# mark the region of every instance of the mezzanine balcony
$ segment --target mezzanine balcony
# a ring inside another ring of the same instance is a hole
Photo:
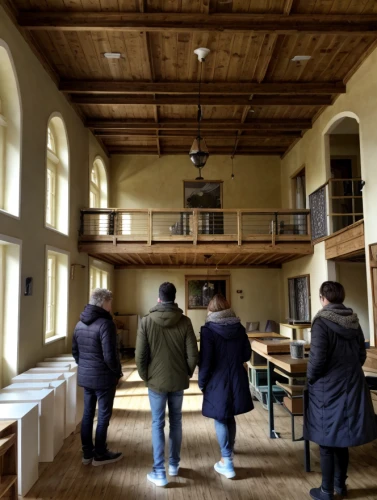
[[[118,268],[147,267],[202,267],[230,268],[279,267],[284,263],[312,253],[309,210],[265,209],[86,209],[81,211],[79,250],[112,264]]]

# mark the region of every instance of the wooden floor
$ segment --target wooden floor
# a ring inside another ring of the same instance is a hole
[[[292,443],[290,436],[290,419],[284,410],[276,406],[276,429],[281,432],[282,439],[270,440],[267,435],[267,413],[257,402],[255,410],[237,418],[237,434],[234,465],[238,476],[232,481],[219,476],[213,469],[213,465],[220,458],[212,420],[201,417],[202,398],[195,377],[184,399],[183,436],[180,476],[171,480],[167,488],[157,488],[146,481],[146,475],[152,466],[151,443],[151,418],[146,388],[138,376],[133,363],[128,363],[125,372],[128,377],[119,387],[115,400],[113,416],[109,430],[109,448],[124,452],[123,461],[103,467],[82,466],[80,436],[78,432],[67,439],[64,446],[52,464],[41,464],[40,479],[26,497],[30,499],[83,500],[130,500],[134,499],[205,500],[245,499],[266,500],[309,499],[308,490],[320,484],[318,447],[312,444],[312,473],[305,473],[303,467],[303,442]],[[377,499],[377,442],[352,450],[349,474],[350,499]],[[297,436],[302,426],[298,425]]]

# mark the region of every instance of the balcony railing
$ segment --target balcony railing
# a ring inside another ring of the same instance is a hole
[[[268,241],[272,243],[286,241],[311,241],[310,231],[309,210],[279,210],[249,209],[245,210],[227,209],[183,209],[179,210],[169,209],[86,209],[81,211],[80,237],[82,241],[130,241],[148,244],[171,241],[196,243],[201,242],[237,242],[240,246],[242,242],[263,241]]]
[[[357,178],[349,178],[343,179],[331,178],[322,186],[309,196],[312,219],[312,235],[314,240],[328,236],[353,224],[363,219],[363,207],[361,179]]]

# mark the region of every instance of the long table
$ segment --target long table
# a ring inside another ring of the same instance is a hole
[[[273,376],[274,368],[277,367],[289,377],[293,375],[300,376],[306,376],[308,360],[308,358],[298,359],[293,359],[289,354],[268,354],[258,347],[258,342],[254,341],[252,344],[252,349],[267,360],[268,387],[268,404],[269,426],[269,434],[271,439],[275,439],[280,437],[278,432],[275,429],[274,418],[273,395],[273,391],[272,387],[273,383]],[[310,472],[310,457],[309,442],[305,440],[305,468],[306,472]]]

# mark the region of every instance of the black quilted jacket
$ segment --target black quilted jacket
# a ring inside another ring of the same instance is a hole
[[[338,323],[344,323],[347,327],[347,321],[334,315],[334,319],[337,323],[323,317],[318,317],[313,321],[310,355],[307,374],[308,380],[308,404],[305,412],[304,429],[305,438],[320,445],[332,447],[349,447],[362,445],[377,439],[377,429],[371,397],[362,368],[366,358],[364,337],[361,328],[356,324],[357,328],[347,328]],[[337,309],[343,316],[352,315],[352,310],[336,304]],[[327,306],[327,310],[331,310],[331,306]]]
[[[73,337],[72,352],[78,366],[78,385],[84,387],[92,389],[106,389],[115,386],[118,379],[122,376],[121,367],[117,350],[116,327],[110,314],[102,308],[88,304],[80,316],[80,320],[76,326]]]

